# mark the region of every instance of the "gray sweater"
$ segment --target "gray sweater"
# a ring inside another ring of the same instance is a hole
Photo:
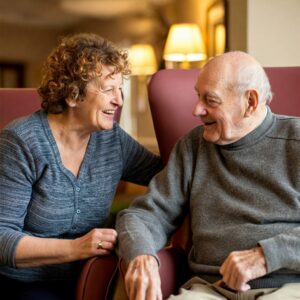
[[[203,130],[202,125],[196,128],[178,142],[171,154],[167,167],[150,182],[148,194],[136,200],[130,208],[123,211],[118,215],[117,228],[119,235],[120,254],[128,261],[141,254],[154,254],[166,244],[168,238],[182,220],[186,212],[190,212],[192,233],[192,247],[189,254],[189,264],[192,272],[212,281],[220,279],[219,268],[231,251],[246,249],[261,245],[266,258],[268,275],[250,282],[251,288],[277,287],[286,282],[300,282],[300,118],[275,115],[269,110],[265,119],[259,127],[237,142],[224,146],[220,146],[207,142],[202,138]]]
[[[40,111],[30,116],[15,121],[1,131],[0,136],[0,274],[24,281],[67,279],[77,276],[80,262],[26,269],[16,269],[14,258],[17,244],[23,236],[30,235],[38,237],[72,239],[85,234],[93,228],[106,227],[115,190],[120,179],[130,181],[138,184],[147,185],[153,175],[161,169],[161,161],[159,157],[151,153],[129,136],[115,123],[112,130],[94,132],[91,136],[78,177],[74,176],[62,163],[58,149],[48,123],[46,114]]]

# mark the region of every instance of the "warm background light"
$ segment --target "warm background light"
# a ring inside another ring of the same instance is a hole
[[[130,47],[129,52],[129,60],[131,64],[132,75],[151,75],[156,72],[157,68],[157,64],[155,55],[154,50],[152,46],[148,44],[135,44]]]
[[[215,31],[214,43],[215,47],[215,55],[219,55],[225,52],[226,34],[226,32],[224,24],[220,24],[216,26]]]
[[[172,25],[169,31],[164,51],[163,58],[167,61],[180,62],[184,62],[201,61],[206,59],[206,49],[200,29],[197,24],[189,23],[181,23]]]

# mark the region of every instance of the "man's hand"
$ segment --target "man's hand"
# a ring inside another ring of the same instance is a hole
[[[125,286],[126,292],[130,300],[161,300],[162,298],[161,285],[158,264],[156,260],[153,256],[149,255],[140,255],[135,258],[129,263],[127,271],[125,277]]]
[[[237,251],[231,252],[222,265],[220,269],[220,273],[224,276],[222,280],[226,285],[232,289],[239,291],[245,291],[250,289],[249,283],[248,285],[247,282],[253,279],[264,276],[267,272],[266,263],[263,251],[261,247],[256,247],[249,250]]]

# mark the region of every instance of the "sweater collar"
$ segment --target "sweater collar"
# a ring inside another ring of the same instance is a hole
[[[237,150],[243,148],[247,146],[248,147],[256,143],[262,139],[267,133],[271,128],[275,121],[275,117],[273,113],[271,111],[269,107],[267,107],[267,112],[266,116],[261,124],[256,128],[245,136],[239,140],[233,143],[225,145],[219,146],[220,147],[224,149],[233,150]]]

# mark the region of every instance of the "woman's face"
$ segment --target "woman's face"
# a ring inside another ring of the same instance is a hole
[[[95,131],[112,129],[115,114],[117,109],[123,105],[122,90],[123,78],[121,73],[113,74],[114,68],[111,66],[103,66],[101,76],[90,81],[86,87],[86,95],[83,101],[77,103],[77,112],[81,119],[83,124],[91,131]]]

